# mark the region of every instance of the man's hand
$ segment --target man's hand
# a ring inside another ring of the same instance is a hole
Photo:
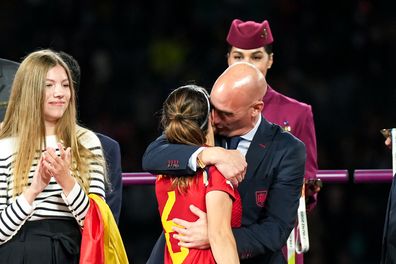
[[[180,241],[178,244],[179,246],[189,248],[206,249],[210,247],[207,231],[208,226],[207,225],[207,217],[206,213],[202,211],[194,205],[190,205],[190,209],[192,213],[199,217],[198,221],[193,222],[189,222],[178,218],[173,219],[174,223],[182,227],[173,226],[172,229],[178,233],[173,235],[174,238]]]
[[[219,147],[208,147],[203,150],[199,155],[200,160],[207,165],[214,165],[223,175],[226,179],[230,180],[232,184],[236,186],[244,179],[247,167],[247,164],[244,155],[240,151],[236,150],[229,150]]]
[[[321,180],[320,179],[316,179],[314,180],[305,180],[305,196],[308,197],[312,196],[316,194],[320,191],[323,186],[323,184]]]
[[[313,180],[305,180],[305,193],[306,209],[309,213],[310,212],[316,207],[317,201],[317,196],[319,192],[323,187],[322,181],[319,179],[315,179]]]

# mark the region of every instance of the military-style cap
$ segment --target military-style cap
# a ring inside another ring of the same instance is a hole
[[[244,22],[238,19],[233,19],[227,38],[227,42],[232,46],[242,49],[254,49],[259,48],[272,43],[273,42],[273,38],[268,21],[264,20],[261,24],[253,21],[248,21]]]

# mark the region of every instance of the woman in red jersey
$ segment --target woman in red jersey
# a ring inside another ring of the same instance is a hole
[[[157,177],[156,192],[159,210],[166,240],[165,258],[164,263],[239,263],[235,240],[232,233],[231,227],[239,227],[241,223],[242,208],[238,191],[222,175],[214,166],[205,167],[198,164],[200,168],[195,175],[191,176],[184,175],[180,176],[162,175]],[[210,122],[210,105],[209,96],[204,88],[194,85],[187,85],[174,90],[164,102],[161,121],[167,140],[171,143],[188,144],[197,146],[213,145],[213,133]],[[189,210],[190,205],[194,205],[207,213],[210,248],[204,249],[190,249],[178,246],[178,240],[173,238],[173,218],[182,218],[188,221],[195,221],[199,218]],[[177,166],[177,161],[169,162],[168,166]]]

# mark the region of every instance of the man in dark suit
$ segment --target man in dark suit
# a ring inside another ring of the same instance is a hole
[[[243,208],[242,227],[233,230],[236,241],[241,263],[287,263],[281,251],[295,223],[299,199],[303,183],[306,154],[304,144],[290,133],[286,132],[280,127],[265,120],[261,114],[264,104],[262,100],[268,87],[263,74],[254,66],[247,63],[234,63],[216,81],[211,92],[212,114],[212,121],[217,136],[216,141],[222,146],[226,146],[226,138],[233,137],[241,137],[236,149],[244,155],[248,164],[244,182],[240,183],[238,189],[241,195]],[[207,147],[203,148],[168,144],[163,136],[150,145],[143,156],[143,168],[153,173],[181,174],[189,174],[196,169],[196,165],[201,167],[214,164],[227,177],[232,177],[229,168],[235,168],[235,159],[231,151],[216,147]],[[185,228],[173,227],[176,233],[173,237],[180,240],[179,245],[184,247],[205,248],[209,246],[206,228],[206,214],[193,206],[193,210],[199,219],[192,223],[177,219],[172,220]],[[161,253],[164,249],[160,239],[155,246],[148,263],[161,263]],[[241,172],[236,172],[236,176],[241,182]]]
[[[396,218],[394,213],[396,209],[396,185],[395,174],[392,181],[391,188],[389,192],[388,202],[387,207],[384,227],[383,234],[382,244],[381,257],[380,264],[389,264],[396,263]],[[392,140],[391,130],[387,130],[387,137],[385,143],[386,146],[391,149],[392,147]]]
[[[16,72],[19,66],[19,64],[15,62],[0,58],[0,121],[4,119],[4,116],[9,96],[10,96],[10,92],[13,80]]]
[[[106,202],[109,206],[112,212],[118,225],[120,215],[122,200],[122,180],[121,157],[121,153],[119,143],[113,139],[107,136],[100,133],[96,133],[101,143],[106,161],[107,171],[109,178],[111,187],[106,187]]]

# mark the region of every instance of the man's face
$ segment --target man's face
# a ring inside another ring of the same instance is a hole
[[[219,135],[229,137],[233,136],[242,135],[248,132],[252,128],[251,115],[252,107],[248,105],[244,105],[240,102],[233,102],[233,100],[224,100],[224,98],[219,98],[218,94],[212,92],[211,97],[212,110],[211,114],[212,120],[212,124],[214,127],[214,132]]]
[[[253,49],[248,50],[236,48],[237,47],[232,47],[227,60],[229,66],[237,62],[246,62],[254,65],[261,71],[264,76],[266,76],[267,70],[272,66],[273,60],[273,56],[271,53],[270,55],[265,51],[264,47]]]

